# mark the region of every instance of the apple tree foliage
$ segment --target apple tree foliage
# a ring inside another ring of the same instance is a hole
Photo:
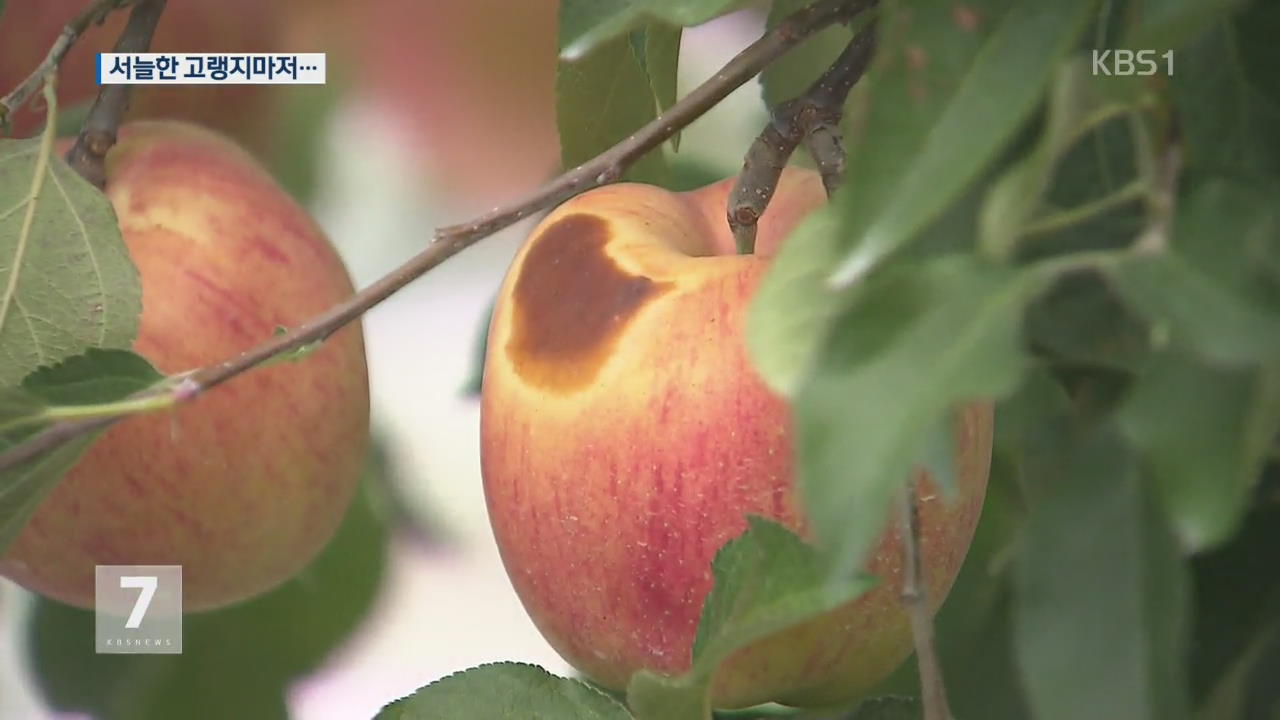
[[[954,713],[960,718],[1263,718],[1280,709],[1280,564],[1275,553],[1280,500],[1280,88],[1273,69],[1280,67],[1280,9],[1266,2],[880,2],[877,57],[846,105],[847,180],[830,202],[795,230],[754,302],[748,343],[769,384],[793,399],[797,411],[801,491],[817,537],[808,562],[788,561],[797,540],[761,521],[719,555],[699,637],[732,624],[736,638],[821,611],[811,593],[852,581],[910,467],[924,464],[946,479],[942,427],[957,403],[982,397],[997,400],[997,445],[987,506],[965,568],[937,619],[938,647]],[[622,2],[562,4],[559,122],[567,166],[584,161],[661,112],[651,38],[656,26],[696,24],[735,2]],[[636,677],[624,699],[635,718],[702,717],[708,658],[694,649],[693,670],[681,678]],[[801,93],[849,40],[851,29],[833,27],[769,67],[762,77],[762,99],[773,104]],[[681,188],[680,153],[668,146],[632,169],[634,178]],[[717,598],[770,572],[790,578],[727,619]],[[430,686],[386,708],[386,718],[449,717]],[[1116,73],[1115,49],[1144,50],[1161,61],[1154,75]],[[920,693],[910,662],[880,688],[887,697]],[[590,89],[595,65],[650,74],[624,93],[615,74]],[[451,677],[452,688],[469,679],[478,696],[500,665]],[[796,566],[826,568],[827,582],[788,575]],[[774,0],[770,22],[806,3]],[[751,564],[734,561],[748,546],[758,556]],[[852,716],[877,712],[871,700]]]
[[[947,479],[946,418],[960,403],[979,398],[997,401],[997,438],[987,504],[965,567],[935,622],[943,675],[956,718],[1214,720],[1275,717],[1280,708],[1280,213],[1280,5],[1261,0],[881,0],[875,10],[878,54],[845,106],[846,183],[794,232],[754,301],[747,342],[769,385],[794,400],[801,494],[815,533],[812,545],[761,519],[719,552],[689,672],[677,678],[642,673],[619,695],[527,665],[500,663],[462,671],[385,706],[382,718],[707,718],[707,686],[719,662],[738,647],[845,602],[875,581],[856,572],[911,468],[923,465]],[[0,142],[0,449],[9,448],[73,409],[109,405],[166,379],[130,352],[140,301],[136,277],[105,199],[36,140]],[[235,697],[240,717],[278,717],[286,683],[306,673],[358,620],[376,587],[385,531],[365,494],[330,547],[301,577],[262,599],[192,621],[189,633],[217,638],[217,652],[104,663],[81,645],[92,617],[43,601],[32,620],[31,654],[53,705],[110,718],[199,717],[192,709]],[[673,104],[682,30],[749,5],[738,0],[561,0],[557,111],[564,167],[584,163]],[[0,548],[93,438],[87,436],[0,475]],[[850,39],[853,28],[833,27],[808,40],[762,73],[761,103],[775,104],[801,93]],[[793,716],[890,720],[920,717],[916,668],[910,661],[861,705]],[[678,137],[629,167],[626,177],[684,190],[708,172],[682,159]],[[269,639],[268,671],[236,649],[247,636]],[[766,21],[773,24],[807,0],[772,0]],[[321,608],[307,586],[343,587],[343,596]],[[1155,59],[1155,72],[1123,63],[1117,50]],[[725,717],[778,717],[791,711],[772,707]]]

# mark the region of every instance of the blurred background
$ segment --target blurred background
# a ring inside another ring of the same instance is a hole
[[[32,720],[59,717],[188,717],[182,702],[217,701],[215,717],[272,717],[280,685],[289,716],[305,720],[369,717],[385,704],[447,674],[494,660],[534,662],[560,675],[571,672],[534,629],[510,587],[488,529],[480,480],[478,449],[477,352],[492,297],[514,251],[530,227],[525,223],[469,249],[370,312],[364,319],[378,454],[371,461],[365,491],[333,544],[305,575],[263,599],[211,615],[188,617],[182,660],[92,655],[92,615],[40,601],[0,579],[0,718]],[[132,115],[182,117],[224,130],[252,149],[313,213],[344,256],[358,286],[369,283],[423,247],[436,226],[457,222],[528,192],[559,169],[554,107],[556,2],[548,1],[287,0],[170,0],[152,50],[200,52],[327,52],[328,86],[213,86],[146,89],[136,94]],[[736,172],[743,150],[765,122],[758,86],[749,84],[683,134],[679,163],[691,183]],[[0,88],[7,92],[41,60],[57,33],[87,0],[9,0],[0,20]],[[747,10],[686,33],[681,52],[681,93],[702,80],[762,30],[762,16]],[[93,54],[110,48],[125,18],[119,13],[84,38],[65,62],[60,84],[63,126],[73,133],[93,93]],[[16,116],[10,134],[32,135],[43,121],[39,108]]]

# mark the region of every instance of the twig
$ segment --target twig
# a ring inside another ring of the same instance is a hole
[[[491,234],[549,205],[555,204],[590,188],[616,181],[629,164],[670,138],[674,133],[721,101],[731,92],[759,73],[764,67],[813,33],[834,23],[852,18],[873,4],[874,0],[826,0],[806,7],[792,14],[728,62],[720,71],[643,128],[602,154],[554,180],[528,199],[505,208],[499,208],[470,222],[440,229],[436,234],[437,240],[459,235],[470,236]]]
[[[1161,154],[1156,167],[1151,171],[1155,176],[1150,183],[1152,187],[1147,196],[1149,223],[1132,245],[1132,251],[1139,254],[1158,254],[1168,247],[1172,230],[1178,183],[1180,178],[1182,159],[1181,146],[1175,136],[1168,143]]]
[[[829,68],[799,97],[780,104],[774,110],[770,121],[750,147],[744,159],[744,167],[729,196],[726,209],[727,220],[739,253],[751,253],[754,249],[757,224],[771,199],[784,168],[796,148],[803,142],[818,166],[829,196],[843,179],[845,157],[839,126],[848,93],[865,72],[874,53],[875,31],[874,21],[857,33]]]
[[[99,188],[104,188],[106,180],[104,161],[107,153],[116,142],[117,132],[129,104],[132,86],[127,84],[112,84],[102,86],[72,147],[66,154],[67,163],[83,177]],[[138,0],[114,48],[116,53],[139,53],[148,51],[157,25],[167,0]]]
[[[524,200],[491,211],[470,222],[438,230],[431,245],[397,269],[289,333],[275,337],[227,361],[194,371],[178,391],[168,390],[178,402],[191,400],[201,393],[277,355],[323,340],[421,275],[468,246],[540,210],[560,202],[580,192],[617,179],[628,164],[675,134],[808,36],[859,11],[866,3],[859,0],[824,0],[797,11],[734,57],[717,73],[640,130],[592,160],[559,176]],[[0,473],[22,464],[78,436],[105,428],[126,415],[58,422],[0,454]]]
[[[913,475],[907,484],[905,496],[902,504],[904,521],[902,530],[904,554],[903,583],[901,601],[909,617],[917,660],[925,720],[952,720],[940,663],[936,654],[932,613],[929,605],[928,588],[924,581],[920,552],[921,541],[916,479]]]
[[[41,63],[25,80],[0,100],[0,121],[4,120],[9,114],[23,106],[38,90],[47,75],[56,70],[67,53],[83,33],[92,25],[100,22],[112,11],[137,0],[94,0],[67,24],[66,24]]]

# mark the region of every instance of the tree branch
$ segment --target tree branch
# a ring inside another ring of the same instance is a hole
[[[15,88],[0,100],[0,122],[7,118],[9,114],[23,106],[39,89],[46,75],[57,68],[78,39],[92,25],[101,22],[112,11],[137,1],[135,0],[94,0],[67,24],[66,24],[41,63],[32,73]]]
[[[909,617],[917,660],[921,690],[924,720],[952,720],[940,663],[935,649],[933,621],[921,560],[921,539],[917,493],[918,483],[914,474],[908,482],[902,503],[903,515],[902,539],[904,552],[903,583],[901,601]]]
[[[106,179],[104,162],[106,154],[116,142],[118,130],[128,106],[133,86],[126,84],[103,85],[99,92],[73,146],[66,154],[67,163],[83,177],[100,189],[105,187]],[[139,53],[148,51],[157,25],[167,0],[138,0],[114,48],[116,53]]]
[[[479,240],[585,190],[617,180],[628,165],[681,130],[790,49],[822,28],[853,16],[872,3],[867,0],[823,0],[797,11],[735,56],[721,70],[658,117],[604,153],[553,180],[524,200],[491,211],[470,222],[438,229],[433,243],[400,267],[349,298],[287,334],[276,336],[236,357],[189,373],[183,382],[159,392],[146,390],[142,395],[171,394],[177,402],[185,402],[275,356],[323,340],[418,277]],[[0,472],[14,468],[79,436],[100,430],[127,416],[123,414],[56,423],[0,454]]]
[[[839,125],[846,99],[851,89],[866,71],[874,54],[875,42],[875,27],[873,21],[857,33],[833,63],[803,94],[775,107],[770,121],[750,147],[744,159],[744,166],[729,196],[725,214],[739,253],[749,253],[754,251],[757,224],[773,195],[782,172],[795,149],[803,142],[818,166],[828,196],[843,181],[845,155]]]

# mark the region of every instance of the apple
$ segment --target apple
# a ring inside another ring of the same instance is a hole
[[[312,48],[284,46],[289,15],[282,11],[282,3],[253,0],[175,0],[167,4],[153,39],[151,51],[183,53],[204,52],[302,52]],[[166,118],[191,120],[227,133],[258,150],[267,151],[271,126],[261,118],[270,116],[276,87],[263,85],[155,85],[135,87],[131,96],[129,118]],[[38,66],[64,25],[86,6],[85,0],[10,0],[0,17],[0,95],[9,91]],[[60,68],[58,94],[63,107],[91,101],[99,89],[96,83],[96,53],[111,52],[128,17],[128,9],[111,13],[102,27],[90,27],[67,55]],[[22,137],[37,134],[44,121],[43,101],[38,97],[13,117],[12,135]]]
[[[555,120],[555,80],[557,49],[557,0],[472,0],[468,2],[422,2],[418,0],[319,0],[301,11],[323,19],[311,22],[324,27],[325,48],[348,68],[358,101],[388,119],[408,158],[435,180],[433,187],[452,196],[484,203],[486,208],[531,190],[553,175],[559,164],[559,148]]]
[[[354,493],[369,440],[368,383],[361,327],[352,323],[302,359],[244,373],[175,410],[129,418],[108,429],[45,499],[0,562],[0,573],[29,589],[68,604],[93,607],[95,564],[175,564],[183,567],[184,610],[198,611],[227,605],[269,590],[301,570],[333,535]],[[107,157],[107,192],[142,283],[143,308],[135,350],[168,374],[227,359],[271,337],[278,327],[294,327],[351,295],[353,286],[340,258],[313,221],[242,148],[212,131],[174,121],[142,121],[126,125]]]
[[[794,487],[793,428],[787,401],[769,390],[750,363],[744,340],[744,323],[753,293],[787,231],[825,199],[820,178],[808,170],[788,169],[760,225],[755,255],[737,255],[724,217],[731,179],[683,194],[638,184],[615,184],[587,192],[561,205],[540,223],[512,262],[492,317],[482,392],[481,443],[484,490],[496,542],[515,589],[537,627],[567,662],[604,687],[622,690],[637,669],[674,674],[687,670],[703,601],[712,584],[711,563],[721,545],[745,531],[747,514],[769,517],[805,535]],[[908,620],[900,604],[902,548],[896,523],[890,523],[865,567],[885,582],[843,608],[740,650],[718,672],[712,691],[715,707],[735,708],[770,701],[810,706],[849,700],[887,676],[912,650]],[[985,494],[992,439],[992,409],[983,402],[957,412],[959,500],[944,504],[926,474],[920,482],[923,570],[935,612],[948,591],[968,549]]]

